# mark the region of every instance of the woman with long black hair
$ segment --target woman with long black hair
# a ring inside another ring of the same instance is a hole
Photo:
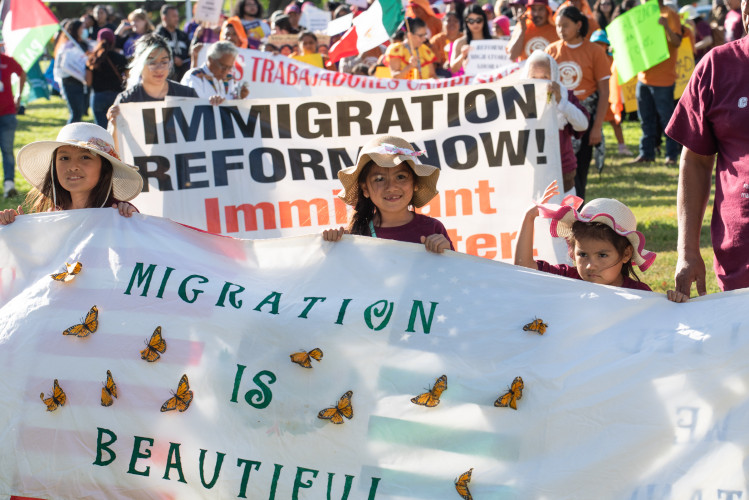
[[[464,11],[465,35],[454,42],[451,58],[450,66],[454,76],[463,74],[463,69],[467,61],[470,48],[471,41],[476,40],[489,40],[493,38],[491,32],[485,12],[479,4],[473,4]]]

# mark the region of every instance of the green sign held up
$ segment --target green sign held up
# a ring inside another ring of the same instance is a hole
[[[664,27],[659,24],[660,10],[657,0],[651,0],[644,4],[633,8],[615,19],[606,29],[613,51],[613,55],[619,76],[620,83],[626,82],[639,73],[654,66],[669,58],[669,52]]]

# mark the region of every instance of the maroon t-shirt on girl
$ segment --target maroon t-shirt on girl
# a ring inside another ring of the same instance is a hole
[[[445,236],[450,243],[450,249],[455,250],[445,228],[439,220],[420,214],[414,214],[414,218],[408,223],[404,225],[395,227],[375,227],[376,238],[395,240],[404,242],[421,243],[421,236],[427,237],[433,234],[441,234]]]
[[[536,261],[538,270],[552,274],[558,275],[579,280],[582,280],[575,267],[563,264],[559,265],[553,265],[541,260]],[[628,277],[624,277],[623,284],[619,287],[624,288],[646,291],[652,291],[648,285],[642,282],[636,281]]]
[[[749,86],[749,36],[739,40],[716,47],[707,53],[696,67],[687,87],[677,106],[665,131],[667,135],[699,155],[710,156],[717,154],[714,206],[711,227],[711,235],[715,257],[714,268],[721,290],[731,290],[749,287]]]

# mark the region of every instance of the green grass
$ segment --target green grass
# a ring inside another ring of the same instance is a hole
[[[649,270],[638,275],[656,291],[661,292],[673,287],[673,276],[676,260],[677,223],[676,218],[676,194],[678,175],[678,167],[666,167],[662,158],[649,165],[635,165],[630,158],[619,156],[612,128],[606,123],[604,131],[607,147],[606,167],[600,177],[592,165],[588,186],[588,198],[608,197],[619,199],[633,210],[638,221],[638,229],[646,236],[646,248],[659,254]],[[15,138],[15,153],[24,145],[37,140],[54,140],[59,130],[66,122],[68,115],[64,102],[58,97],[52,97],[51,101],[37,100],[29,105],[25,115],[19,117],[19,124]],[[707,282],[708,294],[720,291],[712,270],[713,255],[710,241],[709,224],[712,203],[710,203],[706,214],[701,237],[702,254],[707,268]],[[0,209],[13,208],[22,203],[29,186],[17,170],[15,179],[20,195],[11,199],[0,199]],[[626,121],[623,125],[626,143],[631,151],[636,152],[640,134],[639,123]]]

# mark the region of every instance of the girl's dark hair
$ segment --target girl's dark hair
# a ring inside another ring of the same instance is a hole
[[[307,30],[305,31],[301,31],[298,36],[297,38],[298,42],[302,42],[305,37],[310,37],[314,39],[315,43],[319,42],[318,41],[317,36],[312,32]]]
[[[103,62],[104,62],[108,52],[114,48],[114,43],[102,38],[97,44],[92,52],[88,55],[87,62],[87,67],[93,71],[98,70]]]
[[[557,17],[561,16],[566,17],[575,23],[581,22],[581,26],[578,33],[583,38],[585,38],[588,32],[589,27],[588,18],[579,10],[573,6],[567,6],[562,9],[557,13]]]
[[[485,13],[481,5],[474,3],[469,6],[464,12],[464,20],[471,14],[477,15],[481,16],[483,20],[482,27],[482,35],[484,40],[490,40],[493,38],[489,27],[487,18]],[[467,38],[467,42],[469,43],[473,40],[471,30],[466,26],[465,30],[465,34]]]
[[[376,227],[379,223],[379,217],[377,213],[376,207],[369,197],[363,196],[361,185],[365,183],[368,175],[375,163],[374,161],[370,160],[362,167],[357,180],[357,196],[350,222],[348,228],[350,234],[370,236],[371,234],[369,224],[371,220]],[[409,169],[414,179],[414,187],[418,186],[418,178],[409,165]]]
[[[246,3],[252,1],[257,4],[258,9],[255,17],[258,19],[263,19],[263,7],[259,0],[241,0],[236,4],[235,4],[231,11],[231,16],[236,16],[243,20],[244,14],[244,8]]]
[[[65,210],[71,208],[72,200],[70,192],[63,188],[59,181],[56,169],[56,150],[52,153],[51,168],[47,173],[40,191],[32,190],[27,197],[26,204],[32,212],[44,212],[58,208]],[[98,155],[102,162],[99,180],[96,185],[91,191],[87,203],[87,208],[98,208],[104,206],[105,202],[113,200],[113,194],[111,188],[113,169],[111,162],[105,157]],[[53,204],[52,169],[55,169],[54,184],[57,202],[57,208]]]
[[[278,28],[285,30],[288,34],[297,34],[298,30],[293,27],[289,18],[287,15],[280,15],[276,20],[274,24]]]
[[[617,233],[608,225],[598,222],[589,222],[575,221],[571,227],[572,234],[568,241],[570,249],[574,249],[574,242],[581,239],[596,239],[610,242],[615,248],[621,259],[628,247],[632,247],[633,255],[636,250],[632,245],[629,239]],[[621,275],[625,278],[629,277],[639,282],[639,277],[635,274],[633,266],[633,257],[628,262],[624,263],[621,269]]]
[[[603,0],[596,0],[596,1],[593,7],[593,11],[597,22],[601,30],[605,30],[609,23],[609,19],[603,11],[601,5]],[[612,4],[611,17],[613,20],[613,17],[615,6]]]
[[[426,28],[426,23],[422,19],[418,18],[406,18],[404,19],[406,30],[412,33],[419,28]]]
[[[639,2],[636,0],[623,0],[615,9],[612,15],[612,21],[618,16],[639,5]]]
[[[83,24],[83,23],[80,19],[76,19],[69,22],[66,27],[66,30],[71,39],[76,43],[86,52],[88,51],[88,47],[86,43],[79,38],[78,31]]]

